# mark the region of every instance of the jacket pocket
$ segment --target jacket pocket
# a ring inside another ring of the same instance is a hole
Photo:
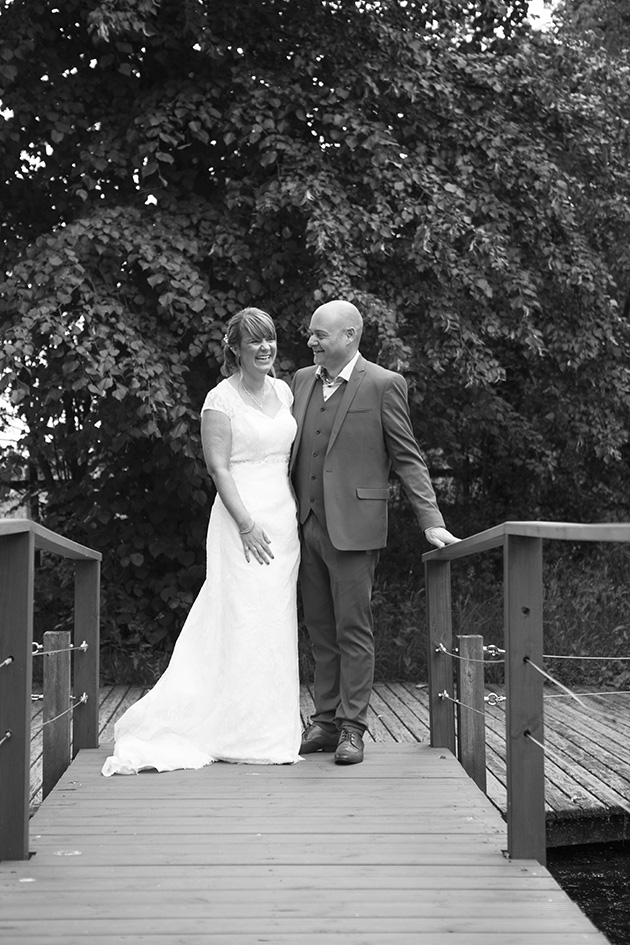
[[[387,500],[389,496],[389,492],[388,487],[376,488],[357,487],[357,494],[358,498],[362,499],[383,500]]]

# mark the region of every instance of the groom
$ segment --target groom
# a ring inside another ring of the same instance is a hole
[[[298,502],[302,550],[300,581],[304,616],[315,659],[314,715],[303,735],[300,754],[334,750],[337,764],[353,764],[363,761],[363,736],[367,726],[367,711],[373,683],[374,653],[371,596],[379,549],[386,545],[388,484],[390,467],[399,475],[426,539],[438,547],[457,541],[444,526],[427,469],[411,428],[405,378],[364,359],[358,351],[363,319],[355,305],[339,299],[320,306],[312,316],[308,331],[314,366],[297,371],[292,384],[298,430],[291,459],[292,475]]]

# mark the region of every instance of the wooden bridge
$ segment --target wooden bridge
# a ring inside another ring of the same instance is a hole
[[[537,682],[518,682],[527,658],[537,662],[537,623],[542,637],[542,607],[538,608],[536,580],[543,525],[526,522],[527,535],[515,534],[516,522],[453,546],[462,555],[503,543],[506,561],[506,638],[519,655],[507,658],[506,753],[507,822],[456,759],[454,702],[447,697],[453,686],[447,563],[457,556],[445,550],[427,554],[431,672],[427,692],[431,745],[414,740],[370,743],[362,766],[336,767],[329,755],[310,756],[294,766],[213,765],[199,771],[105,779],[99,774],[108,746],[98,747],[99,699],[94,677],[96,613],[94,554],[31,523],[0,523],[0,601],[3,617],[0,644],[0,824],[0,941],[15,943],[129,942],[195,945],[202,942],[342,943],[346,945],[400,943],[471,945],[568,945],[606,942],[544,869],[545,827],[544,786],[540,805],[541,753],[543,698]],[[32,553],[41,543],[78,560],[74,649],[87,645],[75,658],[75,705],[85,690],[88,699],[73,712],[75,758],[28,823],[29,785],[20,765],[30,754],[29,724],[23,722],[23,739],[18,739],[30,677],[32,626]],[[582,526],[613,531],[590,533],[592,540],[630,540],[630,526]],[[525,809],[538,820],[519,823]],[[523,855],[528,846],[541,856]]]
[[[580,695],[586,709],[561,693],[545,692],[545,740],[551,747],[552,757],[547,759],[545,769],[546,847],[618,841],[627,839],[630,802],[630,693],[611,694],[612,699],[598,693]],[[429,689],[426,683],[400,682],[379,682],[374,687],[368,719],[369,730],[366,736],[367,754],[371,755],[375,745],[428,745],[430,729]],[[505,822],[507,815],[506,740],[505,702],[498,701],[495,705],[487,705],[485,714],[486,794]],[[142,687],[130,685],[102,686],[99,696],[99,744],[105,748],[114,741],[114,722],[147,691]],[[43,791],[44,715],[42,701],[35,701],[32,706],[31,745],[30,810],[33,815],[41,804]],[[301,718],[305,726],[314,712],[312,685],[308,683],[301,686]],[[491,699],[505,690],[501,687],[486,688],[486,695]]]

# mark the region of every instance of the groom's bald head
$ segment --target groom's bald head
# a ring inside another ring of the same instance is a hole
[[[329,324],[337,329],[352,329],[356,336],[357,348],[363,328],[363,319],[358,309],[354,304],[344,300],[336,299],[323,304],[315,311],[314,316],[319,313],[326,319]]]

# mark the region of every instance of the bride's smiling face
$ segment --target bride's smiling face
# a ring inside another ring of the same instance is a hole
[[[270,337],[255,339],[246,334],[241,341],[239,348],[239,357],[241,372],[254,378],[269,372],[273,366],[277,353],[277,343],[275,338]]]

